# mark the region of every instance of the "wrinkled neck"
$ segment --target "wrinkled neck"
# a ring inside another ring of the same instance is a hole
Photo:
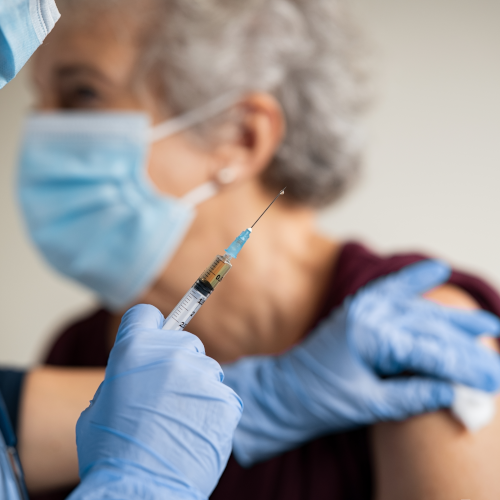
[[[190,323],[189,331],[199,336],[204,343],[208,353],[223,363],[244,355],[279,352],[287,348],[303,335],[315,315],[333,268],[339,245],[316,233],[314,213],[309,210],[279,205],[258,223],[251,238],[234,261],[231,271]],[[232,213],[223,205],[217,206],[217,197],[200,210],[200,214],[177,253],[154,285],[141,300],[156,305],[167,316],[201,273],[217,254],[224,255],[224,249],[247,224],[268,200],[265,195],[260,199],[247,198],[246,204],[240,202],[246,198],[239,194],[240,206],[236,202]],[[247,210],[249,204],[256,205]]]

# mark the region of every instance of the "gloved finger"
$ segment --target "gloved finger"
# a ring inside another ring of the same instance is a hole
[[[450,324],[459,329],[463,332],[473,336],[478,336],[487,333],[493,336],[497,336],[500,331],[500,319],[495,315],[487,311],[481,309],[467,310],[442,305],[426,299],[417,297],[415,298],[407,298],[394,301],[394,316],[393,323],[402,327],[406,325],[408,329],[413,330],[413,326],[420,327],[424,324],[429,324],[432,322],[441,322],[444,324]]]
[[[146,304],[138,304],[131,308],[123,315],[118,331],[115,342],[116,343],[129,335],[133,332],[148,329],[162,329],[164,318],[161,312],[154,306]]]
[[[380,373],[389,374],[391,368],[400,371],[410,371],[421,374],[466,385],[489,392],[495,391],[500,388],[500,359],[498,355],[484,347],[474,340],[467,337],[459,331],[454,331],[450,324],[446,326],[433,324],[434,331],[429,334],[417,334],[399,329],[391,335],[392,339],[397,338],[397,342],[387,342],[385,346],[384,363],[380,368]],[[443,332],[438,331],[443,327]]]
[[[387,420],[403,420],[409,417],[450,407],[454,400],[454,390],[452,384],[447,382],[439,381],[421,377],[410,377],[408,378],[388,379],[382,383],[382,389],[384,393],[382,397],[384,404],[380,404],[375,406],[373,411],[378,419]]]
[[[483,334],[487,334],[491,336],[498,336],[500,333],[500,319],[495,315],[487,311],[481,309],[468,311],[450,307],[440,306],[438,304],[440,317],[449,321],[458,327],[463,331],[473,336],[478,336]]]
[[[185,376],[198,369],[216,374],[217,380],[222,380],[222,371],[217,362],[205,356],[204,346],[198,337],[188,332],[182,331],[168,331],[157,328],[143,328],[141,324],[134,324],[130,331],[118,340],[111,351],[106,369],[105,383],[110,383],[117,377],[129,375],[137,379],[139,371],[151,373],[146,377],[154,377],[153,373],[158,370],[162,372],[163,366],[170,365],[178,372],[180,364],[186,369]]]
[[[197,336],[186,331],[180,331],[162,330],[157,333],[169,336],[165,339],[165,343],[170,347],[179,346],[177,347],[186,348],[194,352],[197,352],[205,355],[205,350],[204,345],[201,341]]]
[[[384,292],[393,292],[402,295],[420,295],[444,283],[448,280],[451,273],[451,268],[444,262],[437,260],[426,260],[405,267],[399,271],[388,276],[379,283],[372,286],[377,287]]]
[[[141,347],[146,348],[146,344],[151,348],[160,349],[164,347],[181,347],[205,354],[205,349],[203,344],[199,338],[189,332],[181,331],[172,331],[162,330],[164,318],[161,312],[155,306],[144,304],[139,304],[128,310],[124,315],[121,322],[115,342],[115,345],[119,342],[129,339],[134,334],[141,334],[137,346],[138,351]]]

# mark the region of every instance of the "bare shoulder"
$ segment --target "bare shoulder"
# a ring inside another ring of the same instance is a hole
[[[424,297],[428,299],[443,305],[465,309],[475,309],[480,308],[472,296],[462,289],[454,285],[446,284],[429,291]]]
[[[445,411],[419,416],[400,423],[381,423],[373,427],[372,442],[374,451],[377,491],[376,500],[446,500],[453,499],[492,500],[500,497],[500,480],[498,472],[500,467],[500,406],[497,399],[497,416],[492,424],[474,434],[468,432]]]
[[[374,453],[377,490],[376,500],[445,500],[452,499],[491,500],[500,497],[500,401],[497,397],[497,416],[489,426],[473,434],[468,432],[445,411],[415,417],[399,423],[381,423],[374,426],[372,433],[372,442]],[[475,309],[479,307],[475,300],[463,290],[452,285],[444,285],[433,290],[426,294],[426,298],[444,305],[466,309]],[[496,342],[491,342],[491,346],[495,348]]]

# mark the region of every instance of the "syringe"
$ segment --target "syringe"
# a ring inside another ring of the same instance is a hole
[[[232,267],[231,260],[237,256],[250,236],[253,228],[261,218],[279,197],[285,193],[285,187],[273,200],[251,227],[242,232],[225,251],[223,256],[217,255],[215,259],[199,277],[194,284],[165,320],[163,325],[163,329],[176,331],[183,330],[198,311]]]

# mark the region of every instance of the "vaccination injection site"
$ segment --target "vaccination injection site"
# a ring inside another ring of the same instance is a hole
[[[500,210],[498,132],[500,128],[500,2],[494,0],[151,0],[0,0],[0,215],[1,221],[0,500],[500,500],[500,240],[496,235]]]

